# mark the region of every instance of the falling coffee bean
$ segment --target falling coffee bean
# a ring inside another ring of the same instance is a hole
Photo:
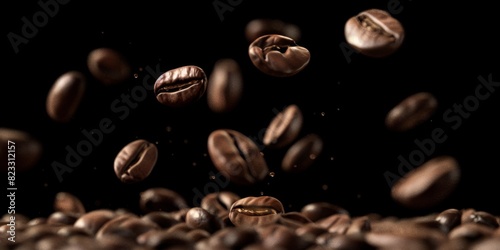
[[[277,199],[273,197],[269,196],[261,196],[257,197],[250,196],[241,199],[235,202],[230,208],[229,217],[232,223],[236,226],[253,226],[258,225],[260,226],[274,223],[280,219],[282,214],[284,213],[284,209],[282,203]]]
[[[143,212],[147,213],[155,211],[173,212],[177,212],[188,208],[187,202],[185,200],[180,194],[170,189],[159,187],[148,189],[140,194],[140,207]]]
[[[56,194],[56,197],[54,203],[54,210],[66,213],[75,214],[79,216],[84,214],[85,213],[85,209],[82,202],[81,203],[80,199],[72,194],[65,192],[60,192]]]
[[[284,157],[282,161],[282,169],[287,172],[292,172],[296,173],[305,171],[314,163],[316,159],[323,150],[323,141],[318,135],[314,134],[309,134],[303,138],[298,141],[289,148]]]
[[[281,148],[287,146],[296,139],[299,134],[303,124],[303,116],[301,111],[297,105],[293,104],[287,107],[281,112],[276,115],[269,125],[264,135],[263,142],[266,146],[273,148]]]
[[[385,11],[377,9],[370,9],[360,13],[357,15],[350,18],[345,25],[344,30],[346,41],[357,51],[367,56],[378,58],[389,56],[399,49],[404,39],[405,33],[403,27],[400,22]]]
[[[109,48],[99,48],[91,51],[88,56],[87,62],[88,68],[90,72],[96,79],[104,84],[109,85],[117,84],[125,81],[129,77],[131,76],[131,68],[127,60],[117,51],[113,49]]]
[[[221,59],[215,63],[213,71],[210,76],[207,86],[207,100],[208,106],[213,112],[220,113],[228,112],[234,109],[237,105],[243,93],[243,81],[239,65],[234,59],[227,58],[225,59]]]
[[[0,161],[3,165],[0,169],[1,171],[18,172],[25,172],[34,168],[41,158],[43,151],[41,142],[30,134],[24,131],[5,127],[0,127],[0,143],[5,146],[0,147]]]
[[[264,73],[276,77],[290,77],[302,71],[308,64],[311,56],[309,50],[304,47],[297,45],[293,39],[280,35],[273,34],[269,35],[265,35],[258,38],[249,45],[249,56],[254,66]]]
[[[162,104],[171,107],[182,107],[192,103],[201,98],[205,92],[207,87],[207,78],[205,72],[199,67],[190,65],[169,70],[161,75],[156,81],[154,85],[154,92],[158,101]]]
[[[385,120],[385,124],[388,129],[395,131],[404,132],[416,127],[430,118],[437,108],[438,104],[437,100],[431,93],[425,92],[419,92],[408,97],[402,101],[388,112]]]
[[[114,162],[114,168],[116,176],[124,183],[133,183],[141,181],[148,177],[156,163],[158,155],[158,151],[156,145],[145,140],[141,139],[138,139],[126,145],[117,155]]]
[[[86,87],[86,79],[84,75],[77,71],[69,71],[60,76],[54,83],[49,91],[46,101],[46,110],[49,117],[55,121],[60,122],[68,122],[72,119],[78,108],[83,98]]]

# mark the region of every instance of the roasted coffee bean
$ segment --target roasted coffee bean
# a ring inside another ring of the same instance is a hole
[[[328,230],[328,232],[333,233],[341,234],[345,234],[351,225],[351,219],[349,215],[345,214],[333,214],[316,222],[316,224]]]
[[[498,237],[491,237],[493,238],[488,238],[480,240],[472,245],[470,248],[470,250],[496,250],[500,249],[500,238]]]
[[[499,225],[497,221],[497,218],[491,214],[483,211],[474,211],[462,220],[462,223],[476,223],[491,227],[495,229],[499,227]]]
[[[394,200],[405,206],[413,208],[428,208],[437,204],[447,197],[453,192],[459,181],[461,172],[457,162],[452,156],[439,156],[428,161],[419,167],[407,173],[402,179],[398,180],[392,188],[391,193]]]
[[[444,242],[439,245],[436,249],[439,250],[469,250],[470,246],[470,242],[464,239],[459,238],[455,238],[453,239],[448,239]]]
[[[305,249],[313,243],[295,234],[293,230],[283,225],[277,224],[269,224],[267,225],[261,225],[257,226],[256,230],[262,240],[263,246],[270,248],[282,248],[292,250],[300,250]]]
[[[309,134],[304,137],[293,144],[287,151],[283,158],[281,168],[286,172],[297,173],[302,172],[308,169],[316,160],[316,159],[321,153],[323,149],[323,141],[318,135],[314,134]]]
[[[389,111],[385,119],[385,124],[387,128],[393,131],[402,132],[410,130],[416,127],[429,119],[434,113],[437,108],[438,104],[436,97],[428,92],[419,92],[408,97],[399,103]]]
[[[103,225],[96,234],[96,238],[106,237],[108,235],[118,235],[118,236],[133,240],[137,238],[137,236],[150,230],[160,230],[159,226],[153,223],[142,220],[138,217],[134,215],[121,215],[112,219]]]
[[[57,78],[48,93],[46,101],[46,110],[49,117],[55,121],[65,123],[70,121],[74,116],[78,109],[86,90],[87,81],[85,77],[81,72],[75,71],[69,71]]]
[[[488,237],[489,237],[493,234],[494,230],[493,228],[481,224],[473,223],[463,223],[453,229],[453,230],[449,232],[448,237],[451,239],[457,238],[461,238],[467,240],[471,242]]]
[[[439,214],[435,219],[437,221],[442,225],[442,227],[445,231],[445,233],[449,233],[452,229],[461,224],[461,219],[462,213],[460,210],[454,209],[447,209]]]
[[[262,72],[269,75],[277,77],[289,77],[295,75],[303,70],[308,65],[311,56],[309,51],[307,48],[297,45],[295,41],[289,37],[275,34],[268,35],[264,35],[254,40],[249,47],[249,56],[254,66]]]
[[[330,232],[330,233],[323,234],[317,237],[316,240],[317,244],[327,249],[344,250],[349,250],[353,249],[360,250],[375,250],[376,248],[370,245],[365,241],[363,237],[356,235],[344,235]]]
[[[286,212],[288,213],[283,213],[277,222],[279,224],[287,226],[293,229],[296,229],[304,225],[313,223],[312,221],[299,212]]]
[[[193,243],[186,233],[182,233],[178,231],[176,232],[162,231],[158,231],[152,234],[148,237],[140,241],[144,246],[150,247],[154,249],[175,249],[190,250],[194,250],[194,241]]]
[[[271,122],[267,128],[264,135],[263,140],[264,145],[273,148],[282,148],[288,145],[296,139],[299,134],[303,124],[303,116],[301,111],[297,105],[293,104],[287,107],[281,112],[276,115]]]
[[[269,196],[264,196],[254,197],[250,196],[241,199],[235,202],[230,209],[229,217],[232,223],[237,226],[245,226],[264,225],[274,223],[278,220],[284,212],[283,206],[279,200],[273,197]]]
[[[232,227],[224,228],[212,234],[210,238],[206,240],[206,249],[241,249],[246,246],[250,245],[256,242],[260,241],[259,234],[251,227],[246,227]]]
[[[88,248],[91,249],[114,250],[130,249],[133,250],[154,250],[154,248],[151,248],[143,245],[139,245],[139,243],[134,240],[130,239],[127,239],[119,236],[113,235],[107,235],[107,237],[103,237],[95,240],[98,244],[99,245],[95,248]],[[90,247],[94,246],[91,242]]]
[[[192,242],[197,242],[201,240],[209,238],[211,235],[211,233],[205,230],[201,229],[193,229],[186,234],[187,238]]]
[[[160,228],[164,229],[168,229],[172,226],[181,222],[180,220],[176,219],[170,214],[166,212],[162,211],[154,211],[148,213],[142,217],[140,218],[143,220],[157,224]]]
[[[403,27],[400,22],[385,11],[377,9],[368,9],[348,19],[345,25],[344,30],[345,36],[347,43],[360,53],[370,57],[379,58],[389,56],[399,49],[404,39],[405,33]]]
[[[315,238],[322,234],[328,233],[328,231],[327,229],[320,226],[315,223],[308,223],[310,224],[305,224],[295,229],[295,233],[300,236],[303,236],[309,238]]]
[[[39,250],[50,250],[59,249],[67,245],[66,237],[65,237],[61,235],[50,235],[50,236],[39,239],[36,243],[36,249]]]
[[[421,240],[421,239],[410,237],[392,234],[393,233],[380,233],[368,232],[365,237],[365,241],[371,246],[378,250],[394,250],[398,249],[413,250],[430,250],[435,249],[426,242]]]
[[[107,209],[97,209],[99,210],[94,210],[86,213],[80,216],[74,224],[75,227],[84,229],[84,230],[88,231],[91,235],[95,235],[102,226],[109,221],[115,217],[115,213],[111,210]]]
[[[193,229],[202,229],[208,232],[212,233],[222,228],[222,221],[218,218],[204,209],[200,207],[192,207],[186,215],[186,224]]]
[[[371,224],[370,220],[368,216],[361,216],[359,217],[353,218],[351,219],[351,223],[349,227],[346,232],[346,234],[350,235],[353,234],[362,234],[370,231],[371,229]]]
[[[233,183],[240,185],[249,185],[263,180],[269,172],[267,164],[257,145],[248,137],[237,131],[228,129],[220,129],[212,132],[208,138],[208,152],[213,163],[218,170]]]
[[[116,157],[114,163],[114,170],[117,177],[124,183],[135,183],[143,180],[149,176],[153,169],[157,161],[158,155],[158,150],[155,144],[149,142],[143,139],[138,139],[131,142],[121,149],[121,150]]]
[[[32,226],[46,224],[47,222],[47,218],[43,217],[37,217],[35,218],[34,218],[28,221],[27,226]]]
[[[96,79],[104,84],[109,85],[117,84],[123,82],[131,76],[131,68],[129,63],[121,53],[113,49],[109,48],[98,48],[91,51],[88,56],[87,63],[88,68],[90,72]]]
[[[158,101],[162,104],[171,107],[181,107],[186,106],[200,99],[206,91],[207,85],[207,76],[201,67],[189,65],[169,70],[161,75],[156,81],[154,85],[154,92]]]
[[[234,110],[240,101],[243,91],[243,80],[238,62],[236,60],[229,58],[218,60],[215,64],[212,72],[209,78],[207,86],[207,100],[208,106],[213,112],[220,113],[228,112]]]
[[[298,26],[290,23],[287,23],[283,21],[278,19],[264,18],[257,18],[259,19],[254,19],[247,23],[245,30],[245,36],[248,42],[252,42],[258,38],[264,35],[276,34],[286,36],[296,41],[300,40],[301,36],[301,32]]]
[[[187,213],[190,209],[190,207],[186,207],[178,210],[169,212],[170,215],[175,219],[181,222],[185,222],[185,220]]]
[[[56,211],[49,215],[48,219],[47,220],[47,224],[52,225],[72,225],[77,221],[78,217],[79,216],[72,213],[68,213]]]
[[[232,192],[226,191],[219,191],[221,192],[212,193],[208,194],[202,199],[200,207],[204,209],[210,213],[219,218],[223,218],[229,214],[229,210],[233,203],[242,198],[236,194]]]
[[[443,242],[448,238],[445,233],[439,229],[434,229],[427,227],[421,225],[411,220],[398,220],[394,221],[390,220],[381,220],[383,221],[372,222],[370,231],[364,234],[365,237],[373,233],[382,237],[387,236],[391,236],[396,239],[401,238],[414,239],[424,243],[429,246],[434,248]]]
[[[41,158],[43,151],[41,142],[27,132],[20,130],[10,128],[0,127],[0,143],[5,146],[0,148],[0,161],[4,163],[0,171],[19,172],[25,172],[34,168]]]
[[[54,210],[57,211],[65,213],[71,213],[76,215],[79,216],[85,213],[85,209],[82,202],[81,202],[79,198],[70,193],[66,192],[60,192],[56,194],[56,195],[54,203]]]
[[[306,217],[310,219],[311,221],[316,222],[321,219],[328,217],[334,214],[345,214],[349,215],[349,212],[345,209],[339,206],[326,202],[314,202],[306,205],[301,209],[300,213],[301,213]]]
[[[67,225],[69,226],[64,226],[60,228],[57,232],[57,234],[63,236],[68,237],[76,235],[86,236],[89,237],[93,237],[93,236],[90,232],[83,228],[72,226],[74,225]]]
[[[169,212],[180,211],[178,210],[189,208],[189,207],[183,197],[178,193],[170,189],[160,187],[148,189],[140,194],[140,207],[143,212],[147,213],[155,211],[162,211]]]

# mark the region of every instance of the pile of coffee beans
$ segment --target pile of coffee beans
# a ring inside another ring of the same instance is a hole
[[[137,203],[142,213],[130,212],[128,208],[88,210],[77,196],[67,192],[59,192],[54,198],[53,213],[46,217],[31,218],[16,213],[15,241],[1,239],[0,250],[22,250],[26,249],[49,250],[91,249],[180,250],[259,250],[288,250],[409,249],[471,250],[500,249],[500,215],[471,208],[451,208],[422,216],[407,218],[387,217],[377,214],[354,215],[341,206],[328,202],[316,202],[305,205],[299,211],[289,211],[278,198],[266,195],[241,197],[237,193],[223,190],[207,194],[203,197],[199,206],[191,206],[178,191],[155,186],[142,192]],[[166,71],[155,80],[153,92],[158,103],[169,108],[178,109],[193,105],[206,95],[209,109],[216,113],[226,113],[235,109],[241,100],[244,80],[239,62],[230,58],[222,58],[216,62],[210,76],[198,65],[186,65]],[[293,24],[271,19],[256,19],[248,24],[244,33],[249,44],[247,53],[251,64],[263,74],[282,79],[300,74],[314,60],[309,49],[300,45],[301,31]],[[68,71],[56,79],[46,99],[46,113],[57,123],[68,123],[75,115],[87,88],[87,78],[92,77],[106,85],[117,85],[132,77],[130,63],[118,52],[109,48],[97,48],[88,55],[87,62],[89,77],[80,71]],[[206,142],[209,158],[220,174],[233,184],[246,187],[260,183],[273,174],[260,147],[252,139],[236,129],[220,128],[209,133]],[[437,205],[452,194],[460,181],[462,174],[458,161],[451,154],[430,159],[401,178],[392,186],[391,193],[393,200],[410,209],[427,209]],[[309,131],[302,137],[304,117],[299,105],[292,103],[270,120],[263,137],[264,146],[270,150],[286,150],[280,168],[289,174],[306,172],[323,152],[324,140],[316,133]],[[371,9],[360,12],[345,23],[345,39],[352,48],[363,55],[374,58],[383,58],[394,54],[404,42],[405,32],[400,22],[384,10]],[[144,139],[129,141],[116,155],[113,167],[115,175],[124,185],[146,182],[158,162],[159,150],[155,143]],[[396,133],[411,131],[429,119],[438,108],[438,99],[430,92],[417,92],[403,100],[387,113],[384,127]],[[23,131],[9,128],[0,128],[0,140],[4,145],[13,140],[19,149],[16,165],[17,171],[28,171],[36,166],[43,152],[40,142]],[[0,233],[7,236],[11,228],[9,224],[11,215],[5,214],[1,219]],[[0,161],[6,162],[6,148],[0,148]],[[106,130],[111,125],[103,122],[100,129]]]

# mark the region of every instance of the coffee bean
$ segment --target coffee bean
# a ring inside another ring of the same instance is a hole
[[[110,220],[114,218],[115,217],[115,213],[111,210],[107,209],[98,209],[86,213],[80,216],[74,224],[75,227],[84,229],[92,235],[95,235],[102,226]]]
[[[224,228],[212,234],[212,236],[203,243],[198,245],[199,246],[205,245],[207,248],[196,248],[199,249],[241,249],[247,246],[260,241],[259,234],[251,227],[232,227]]]
[[[114,170],[117,177],[124,183],[135,183],[143,180],[149,176],[155,165],[158,157],[158,151],[156,145],[143,139],[138,139],[131,142],[124,147],[122,149],[115,158],[114,165]]]
[[[12,171],[15,169],[16,172],[25,172],[30,170],[35,167],[42,157],[43,149],[40,141],[27,132],[20,130],[4,127],[0,127],[0,143],[6,147],[0,147],[0,161],[5,163],[0,169],[3,171]],[[15,156],[11,153],[15,151]],[[15,150],[10,152],[9,150]],[[16,162],[14,163],[8,163],[10,162]]]
[[[243,91],[243,80],[240,68],[238,63],[236,60],[229,58],[225,58],[217,61],[209,78],[207,86],[207,100],[208,106],[213,112],[220,113],[228,112],[234,110],[240,101]]]
[[[276,223],[283,225],[284,225],[290,228],[295,229],[307,224],[312,224],[313,222],[299,212],[286,212],[288,213],[283,213]]]
[[[204,209],[200,207],[192,207],[186,215],[186,224],[193,229],[201,229],[205,230],[210,233],[212,233],[222,228],[222,221],[218,218]]]
[[[328,202],[314,202],[306,205],[301,209],[300,213],[312,221],[315,222],[319,221],[319,220],[330,216],[336,214],[345,214],[349,215],[349,212],[345,209],[339,206],[332,204]]]
[[[491,227],[495,229],[499,227],[499,225],[495,216],[489,213],[482,211],[473,211],[473,212],[464,218],[463,217],[462,223],[476,223]]]
[[[287,151],[283,158],[281,168],[286,172],[298,173],[306,170],[312,165],[323,150],[323,141],[318,135],[314,134],[309,134],[293,144]]]
[[[317,237],[316,242],[321,246],[327,249],[346,250],[354,249],[359,250],[375,250],[376,248],[368,244],[364,239],[364,238],[358,235],[344,235],[330,232],[330,233],[323,234]]]
[[[188,208],[187,202],[185,200],[180,194],[172,190],[165,188],[158,187],[156,188],[151,188],[141,193],[140,198],[140,207],[143,212],[147,213],[155,211],[160,211],[171,212],[178,211],[182,209]]]
[[[173,249],[190,250],[194,250],[194,241],[193,243],[186,233],[162,231],[158,231],[157,233],[153,233],[148,237],[140,241],[142,246],[150,247],[153,249]]]
[[[52,225],[73,225],[78,219],[78,215],[76,215],[73,213],[68,213],[57,211],[49,215],[48,219],[47,220],[47,224]]]
[[[82,202],[81,202],[79,198],[70,193],[66,192],[60,192],[55,195],[57,196],[56,197],[54,203],[54,210],[66,213],[70,213],[74,214],[78,216],[82,215],[85,213],[85,209]]]
[[[304,250],[312,244],[312,242],[309,242],[305,239],[295,234],[293,230],[283,225],[277,224],[268,224],[266,225],[258,225],[256,229],[262,241],[264,247],[273,248],[282,248],[292,250]]]
[[[500,238],[498,237],[491,237],[493,238],[488,238],[480,240],[472,245],[470,248],[470,250],[496,250],[500,249]]]
[[[445,233],[449,233],[452,229],[461,224],[461,219],[462,213],[460,210],[454,209],[447,209],[442,212],[438,215],[437,216],[435,220],[439,222],[442,226],[442,227],[445,231]]]
[[[350,235],[352,234],[356,235],[365,233],[370,231],[371,229],[371,222],[368,216],[361,216],[359,217],[353,218],[351,219],[351,223],[349,227],[346,232],[346,234]]]
[[[186,234],[187,238],[190,239],[191,242],[197,242],[210,237],[211,235],[211,233],[205,230],[201,229],[193,229]]]
[[[234,203],[230,209],[229,217],[232,223],[237,226],[243,226],[264,225],[274,223],[279,219],[284,212],[283,206],[279,200],[273,197],[269,196],[262,196],[256,197],[250,196],[239,200]]]
[[[301,36],[301,32],[298,26],[290,23],[287,23],[283,21],[278,19],[264,18],[257,18],[259,19],[254,19],[247,23],[245,30],[245,36],[248,42],[252,42],[258,38],[264,35],[276,34],[286,36],[296,41],[300,40]]]
[[[273,148],[282,148],[289,145],[289,144],[296,139],[299,134],[303,124],[303,116],[301,111],[297,105],[293,104],[287,107],[281,112],[276,115],[271,122],[266,130],[264,135],[263,140],[264,145]]]
[[[489,237],[493,234],[494,230],[494,229],[488,226],[480,224],[474,223],[465,223],[456,227],[451,231],[449,232],[448,236],[450,239],[459,238],[464,239],[470,242],[476,241],[480,239],[483,239]]]
[[[36,243],[36,249],[39,250],[47,250],[60,249],[68,244],[65,237],[61,235],[50,235],[52,236],[45,237],[41,239],[39,239]]]
[[[87,63],[88,68],[90,72],[96,79],[104,84],[109,85],[117,84],[123,82],[131,76],[131,68],[128,61],[124,57],[121,53],[113,49],[109,48],[98,48],[91,51],[88,56]]]
[[[220,192],[212,193],[208,194],[202,199],[201,203],[201,207],[206,210],[210,213],[219,218],[229,215],[229,210],[233,203],[241,198],[236,194],[232,192],[226,191],[222,191]]]
[[[295,229],[295,233],[300,236],[302,236],[308,238],[315,238],[322,234],[328,233],[328,231],[327,229],[320,226],[315,223],[308,223],[310,224],[305,224]]]
[[[186,106],[196,101],[201,98],[205,92],[207,87],[207,78],[205,73],[201,67],[189,65],[172,69],[162,74],[156,81],[154,85],[154,92],[158,101],[162,104],[171,107],[181,107]]]
[[[269,171],[266,162],[257,145],[248,137],[235,130],[225,129],[220,129],[212,132],[208,138],[208,152],[213,163],[218,170],[233,183],[240,185],[250,185],[263,180],[267,175]]]
[[[385,11],[377,9],[368,9],[348,19],[345,25],[344,30],[345,36],[347,43],[360,53],[370,57],[374,57],[377,58],[389,56],[399,49],[404,39],[405,34],[403,27],[400,22]]]
[[[166,212],[162,211],[154,211],[148,213],[142,217],[140,218],[143,220],[157,224],[160,228],[165,229],[167,229],[176,224],[180,223],[181,221],[176,219],[170,214]]]
[[[295,75],[303,70],[308,64],[311,56],[309,50],[304,47],[297,45],[295,41],[289,37],[280,35],[272,34],[268,35],[265,35],[258,38],[249,45],[249,56],[254,66],[262,72],[269,75],[277,77],[289,77]]]
[[[77,111],[82,100],[87,87],[86,77],[81,72],[75,71],[69,71],[57,78],[48,93],[46,101],[46,110],[49,117],[55,121],[65,123],[70,121],[74,116]]]
[[[399,203],[405,206],[413,208],[428,208],[437,204],[449,196],[454,190],[460,179],[460,169],[456,160],[450,156],[438,156],[428,161],[419,167],[409,172],[401,179],[396,182],[391,191],[392,198]]]
[[[345,214],[334,214],[327,217],[317,221],[316,224],[328,230],[328,232],[333,233],[341,234],[345,234],[351,225],[351,219],[349,215]]]
[[[77,227],[76,227],[73,225],[67,225],[69,226],[64,226],[57,231],[57,234],[61,236],[68,237],[76,235],[86,236],[91,237],[93,236],[90,232],[83,228]]]
[[[437,100],[431,93],[425,92],[420,92],[410,96],[406,98],[389,111],[385,119],[385,124],[387,128],[393,131],[403,132],[414,128],[421,124],[430,118],[433,114],[437,108],[438,104]]]

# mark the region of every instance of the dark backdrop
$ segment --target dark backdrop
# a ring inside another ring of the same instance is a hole
[[[53,210],[54,194],[63,191],[73,193],[81,199],[87,210],[102,208],[138,210],[139,193],[149,188],[163,187],[178,191],[192,206],[201,195],[219,190],[233,191],[242,196],[271,195],[281,200],[287,211],[297,211],[310,202],[325,201],[340,205],[356,215],[374,212],[384,215],[408,216],[454,208],[474,208],[500,214],[500,207],[496,201],[499,188],[497,170],[499,166],[498,92],[483,101],[453,130],[450,122],[443,120],[443,114],[457,104],[473,100],[479,76],[500,82],[496,9],[493,5],[477,2],[473,5],[442,4],[411,0],[360,1],[333,1],[327,4],[323,1],[215,1],[230,7],[220,18],[211,1],[184,1],[174,4],[169,1],[91,1],[72,0],[58,3],[59,7],[25,44],[19,44],[17,54],[8,40],[9,31],[22,36],[23,16],[30,20],[43,10],[36,1],[9,1],[2,4],[3,27],[0,126],[25,130],[42,142],[44,153],[38,165],[31,172],[17,174],[16,211],[32,217],[49,215]],[[257,185],[242,188],[234,185],[220,186],[208,177],[217,173],[207,154],[206,141],[211,131],[221,128],[235,129],[261,143],[263,131],[277,112],[291,104],[298,104],[304,115],[304,126],[300,134],[317,133],[324,140],[324,149],[314,165],[303,174],[289,174],[281,172],[279,165],[285,150],[262,149],[270,168],[276,175]],[[237,108],[228,114],[215,114],[208,109],[205,96],[193,106],[175,109],[160,105],[151,91],[121,120],[109,105],[142,84],[148,69],[159,67],[162,72],[185,65],[199,65],[209,76],[215,62],[222,58],[234,58],[241,65],[244,82],[244,94]],[[391,200],[389,185],[383,173],[398,174],[399,155],[406,159],[418,148],[414,141],[428,139],[435,128],[442,128],[448,136],[425,159],[447,154],[456,157],[462,169],[462,180],[454,193],[442,203],[427,210],[411,210],[400,206]],[[298,25],[302,33],[298,43],[311,51],[311,63],[299,74],[286,78],[270,77],[258,71],[249,61],[244,33],[245,25],[254,18],[274,18]],[[368,8],[388,9],[404,26],[406,33],[404,43],[398,52],[385,59],[373,59],[354,53],[347,59],[340,47],[344,44],[343,27],[348,18]],[[68,70],[81,70],[88,78],[87,90],[75,117],[67,124],[58,123],[49,119],[45,110],[46,95],[57,77]],[[152,175],[141,183],[126,185],[119,182],[113,171],[113,159],[124,145],[138,137],[157,143],[160,154]],[[387,131],[383,124],[386,113],[403,98],[420,91],[429,91],[439,99],[439,107],[432,119],[413,130],[402,134]],[[120,85],[106,86],[92,78],[85,65],[88,53],[98,47],[111,47],[121,52],[128,60],[137,76]],[[54,161],[65,162],[66,146],[74,147],[85,138],[81,131],[96,129],[102,118],[110,118],[116,127],[88,156],[59,182],[51,166]]]

